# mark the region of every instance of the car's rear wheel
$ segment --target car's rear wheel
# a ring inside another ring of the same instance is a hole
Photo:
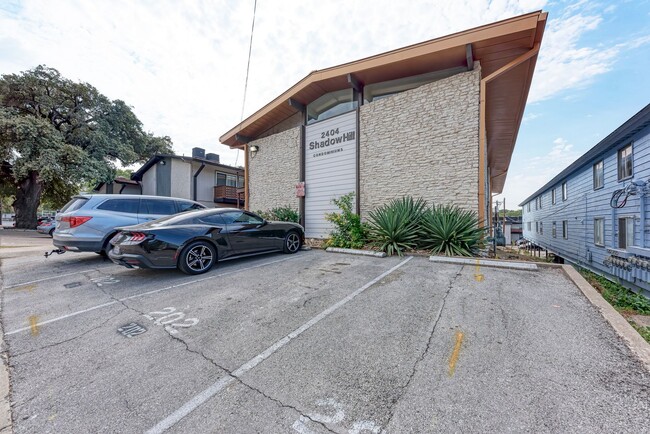
[[[193,275],[205,273],[211,269],[217,259],[216,251],[212,245],[205,241],[195,241],[184,248],[178,258],[178,268],[182,271],[187,274]]]
[[[301,237],[297,232],[292,230],[288,232],[285,236],[284,243],[284,247],[283,249],[285,253],[295,253],[300,249],[301,245]]]

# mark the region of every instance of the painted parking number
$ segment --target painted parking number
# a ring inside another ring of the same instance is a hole
[[[177,311],[177,309],[173,307],[167,307],[157,311],[153,311],[144,315],[144,317],[154,322],[154,325],[163,326],[168,333],[173,334],[178,333],[178,328],[189,328],[199,324],[199,319],[195,318],[185,318],[186,314],[183,312]]]
[[[292,424],[292,429],[296,432],[303,434],[315,434],[308,426],[309,421],[314,421],[326,424],[337,424],[341,422],[345,419],[345,414],[342,404],[330,398],[331,399],[320,400],[316,401],[316,405],[320,407],[327,407],[331,410],[330,414],[312,413],[308,415],[309,417],[302,416]],[[381,427],[372,421],[363,421],[355,421],[352,428],[348,430],[348,434],[355,434],[368,433],[377,434],[381,431]]]

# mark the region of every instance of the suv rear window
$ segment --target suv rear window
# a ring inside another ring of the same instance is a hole
[[[173,200],[165,199],[142,199],[140,214],[168,215],[175,214],[177,213],[175,204]]]
[[[97,209],[116,212],[122,212],[126,213],[137,214],[138,210],[138,206],[140,199],[110,199],[97,206]]]
[[[60,213],[70,212],[74,211],[82,207],[88,200],[87,198],[78,197],[71,200],[61,209]]]

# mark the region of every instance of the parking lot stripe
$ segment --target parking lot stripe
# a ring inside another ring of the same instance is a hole
[[[412,259],[414,257],[408,257],[395,266],[378,276],[317,315],[269,347],[264,351],[251,359],[232,372],[232,375],[221,378],[206,389],[194,397],[162,421],[161,421],[145,433],[150,434],[157,434],[162,433],[173,426],[193,411],[218,393],[237,379],[249,371],[310,328],[352,300],[367,289],[375,284],[385,277],[389,275]]]
[[[110,268],[112,265],[111,266],[97,267],[88,270],[80,271],[73,272],[64,274],[58,274],[54,276],[46,278],[25,282],[12,285],[6,287],[3,289],[11,289],[22,286],[29,285],[49,280],[56,279],[73,275],[80,274],[88,272],[106,268]]]
[[[455,336],[456,342],[449,361],[449,377],[453,376],[455,369],[459,356],[462,343],[464,337],[464,333],[460,331],[457,331]]]
[[[166,287],[145,292],[122,298],[68,314],[55,318],[41,322],[36,324],[36,326],[40,326],[73,317],[125,301],[153,294],[180,287],[200,282],[207,280],[232,274],[261,267],[294,259],[297,257],[292,257],[268,262],[226,272],[215,275],[189,281]],[[5,333],[5,335],[13,335],[24,331],[31,330],[32,326],[31,326],[21,328]]]

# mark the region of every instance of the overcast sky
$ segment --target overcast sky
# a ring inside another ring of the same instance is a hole
[[[550,15],[523,122],[504,191],[509,209],[516,205],[648,103],[650,99],[650,9],[649,0],[625,1],[463,0],[420,1],[258,0],[247,96],[243,107],[244,86],[254,0],[173,1],[93,0],[22,1],[0,0],[0,73],[16,73],[43,64],[57,69],[67,78],[90,83],[111,99],[121,99],[130,104],[149,132],[172,137],[176,153],[189,155],[195,145],[219,154],[225,164],[243,164],[243,156],[219,143],[218,138],[241,120],[242,108],[245,118],[314,70],[325,68],[543,8]]]

